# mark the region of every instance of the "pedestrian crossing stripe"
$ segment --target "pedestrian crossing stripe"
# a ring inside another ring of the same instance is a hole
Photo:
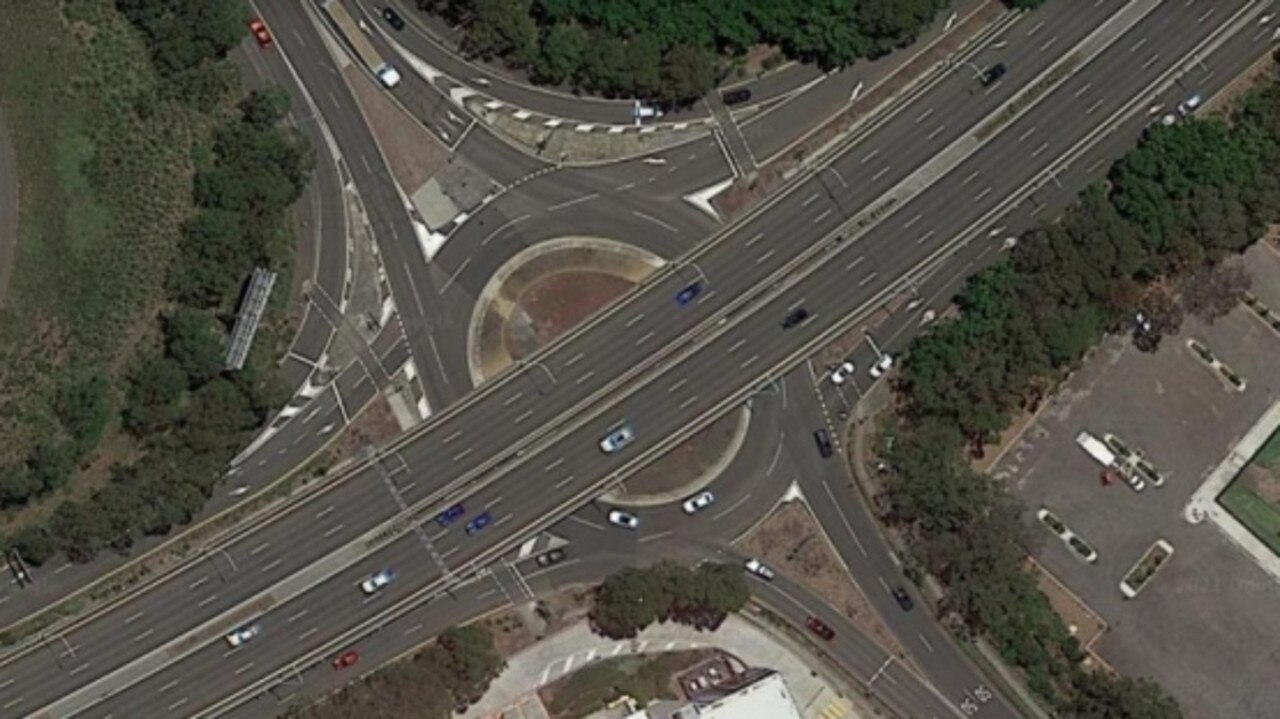
[[[843,719],[851,707],[847,702],[841,699],[833,699],[822,709],[819,715],[822,719]]]

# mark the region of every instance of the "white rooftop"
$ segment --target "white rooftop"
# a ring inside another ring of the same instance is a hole
[[[800,714],[780,674],[772,671],[758,680],[729,695],[712,702],[696,702],[688,705],[671,715],[671,719],[802,719]]]

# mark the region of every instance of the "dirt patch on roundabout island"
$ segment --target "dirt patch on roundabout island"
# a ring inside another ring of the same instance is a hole
[[[517,299],[515,312],[508,318],[503,330],[503,342],[508,354],[515,359],[526,357],[589,318],[592,314],[632,288],[634,283],[624,278],[601,273],[581,270],[570,270],[548,275],[530,284]]]

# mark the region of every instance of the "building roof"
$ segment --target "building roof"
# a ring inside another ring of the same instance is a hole
[[[665,716],[649,714],[654,719],[801,719],[801,715],[780,674],[770,671],[733,692],[713,700],[692,702]]]

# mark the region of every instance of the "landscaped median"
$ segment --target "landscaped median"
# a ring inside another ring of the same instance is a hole
[[[1120,584],[1120,588],[1126,599],[1133,599],[1147,586],[1160,568],[1164,566],[1174,553],[1174,547],[1163,539],[1158,539],[1126,574]]]

